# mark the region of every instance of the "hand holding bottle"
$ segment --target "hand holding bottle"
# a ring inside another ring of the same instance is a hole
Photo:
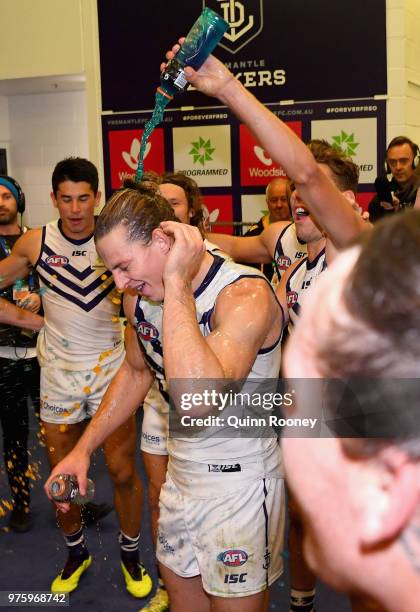
[[[202,65],[198,71],[187,65],[184,69],[186,79],[190,83],[198,90],[207,95],[214,97],[219,97],[223,95],[223,91],[232,83],[236,82],[234,75],[227,69],[225,65],[211,54]],[[185,39],[180,37],[179,44],[174,45],[171,50],[167,52],[165,56],[168,61],[172,60],[178,52],[182,45]],[[162,73],[166,70],[167,64],[162,62],[160,69]]]
[[[48,498],[55,503],[60,510],[65,513],[70,509],[70,502],[60,501],[55,501],[50,489],[52,482],[60,475],[66,474],[74,476],[78,484],[79,491],[82,496],[86,495],[88,484],[87,474],[90,463],[90,458],[88,454],[76,448],[74,448],[67,456],[54,467],[44,486],[44,490]]]

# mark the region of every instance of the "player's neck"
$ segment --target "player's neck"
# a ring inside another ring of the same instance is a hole
[[[207,274],[214,260],[213,256],[208,252],[206,251],[201,262],[200,268],[197,274],[194,278],[192,282],[192,290],[195,291],[200,286]]]
[[[0,225],[0,235],[16,235],[21,233],[21,230],[19,225],[16,220],[8,224],[2,225]]]
[[[318,240],[312,242],[308,242],[307,245],[308,260],[311,262],[315,260],[323,249],[324,249],[326,245],[326,241],[325,237],[323,237]]]

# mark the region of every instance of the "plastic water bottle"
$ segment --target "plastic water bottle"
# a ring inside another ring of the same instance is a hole
[[[82,496],[79,492],[79,488],[77,480],[74,475],[64,474],[58,474],[51,483],[49,489],[51,497],[54,501],[63,502],[69,502],[81,505],[91,501],[93,499],[95,491],[95,486],[92,480],[88,479],[87,482],[86,494]]]
[[[174,58],[168,62],[165,70],[161,76],[161,88],[168,97],[172,98],[174,94],[184,91],[188,87],[188,82],[185,77],[184,66],[190,66],[196,70],[198,70],[217,45],[228,29],[229,25],[222,17],[212,10],[206,7],[193,25],[180,49]]]

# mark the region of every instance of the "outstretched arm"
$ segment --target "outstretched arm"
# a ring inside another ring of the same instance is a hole
[[[22,328],[30,329],[38,332],[42,327],[44,323],[44,318],[28,310],[16,306],[10,302],[0,297],[0,323],[16,326]]]
[[[247,237],[232,236],[224,234],[212,233],[207,234],[208,239],[229,255],[235,261],[249,263],[271,263],[274,258],[274,253],[278,237],[282,231],[290,222],[279,221],[270,225],[260,235]]]
[[[222,63],[211,55],[197,72],[187,66],[185,73],[190,83],[204,94],[216,97],[233,111],[237,117],[247,125],[261,145],[277,163],[283,167],[286,173],[295,183],[303,200],[337,247],[344,247],[355,238],[364,227],[361,219],[353,211],[344,197],[333,183],[320,169],[311,153],[303,142],[296,136],[292,130],[254,97],[233,75]],[[178,44],[165,56],[170,60],[179,48]]]
[[[106,438],[128,419],[130,415],[134,413],[142,403],[153,381],[153,377],[148,367],[145,363],[132,325],[127,325],[125,337],[126,351],[126,357],[120,368],[110,384],[94,417],[75,447],[64,459],[55,466],[45,484],[44,488],[49,498],[49,487],[54,476],[61,473],[74,474],[77,478],[81,493],[85,494],[87,481],[87,473],[90,462],[90,457],[94,450],[102,444]],[[69,508],[69,504],[56,504],[60,509],[66,512]]]

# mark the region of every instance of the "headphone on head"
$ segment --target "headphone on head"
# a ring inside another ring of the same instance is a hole
[[[386,159],[387,154],[390,148],[392,148],[396,146],[400,146],[404,144],[408,144],[412,150],[413,156],[412,169],[416,168],[420,161],[420,153],[419,146],[415,143],[409,139],[405,137],[395,137],[389,144],[386,150],[385,163],[385,170],[387,174],[391,174],[391,170]]]
[[[13,195],[17,203],[17,212],[22,215],[25,210],[25,195],[22,190],[19,184],[16,180],[11,177],[4,175],[0,175],[0,184],[6,187]]]

